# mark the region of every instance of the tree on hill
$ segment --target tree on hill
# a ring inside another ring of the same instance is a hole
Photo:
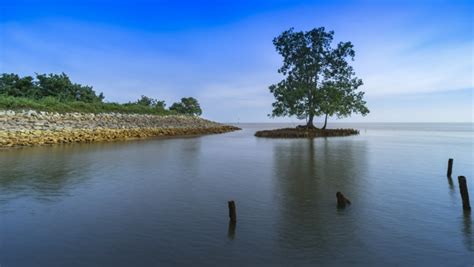
[[[37,88],[35,88],[34,78],[30,76],[20,77],[16,74],[10,73],[12,74],[4,73],[0,77],[0,95],[5,95],[17,97],[27,97],[34,98],[37,92]]]
[[[156,100],[152,98],[142,95],[141,98],[136,101],[136,104],[144,106],[153,106],[155,104]]]
[[[4,95],[16,97],[25,97],[35,99],[39,99],[47,97],[53,97],[62,101],[80,101],[88,103],[97,102],[102,102],[104,98],[103,94],[101,92],[98,96],[91,86],[86,86],[75,83],[72,83],[68,76],[64,73],[58,74],[36,74],[36,80],[30,76],[20,77],[16,74],[3,73],[0,77],[0,95]]]
[[[277,71],[285,76],[283,80],[268,87],[276,100],[273,104],[272,117],[279,116],[295,116],[299,119],[307,119],[307,128],[314,128],[314,116],[325,116],[325,121],[322,128],[326,129],[328,116],[346,117],[354,113],[365,115],[369,113],[366,103],[363,99],[364,93],[355,91],[363,84],[361,79],[357,78],[353,69],[348,61],[354,59],[355,53],[351,42],[339,42],[335,48],[331,46],[334,35],[333,31],[326,32],[324,26],[305,32],[296,32],[291,28],[272,40],[277,51],[283,58],[283,66]]]
[[[187,97],[189,98],[183,98],[182,97],[181,102],[173,103],[173,104],[170,108],[170,110],[174,111],[180,114],[192,115],[196,115],[198,116],[202,114],[202,111],[198,102],[195,98],[191,97]]]
[[[140,99],[139,99],[134,103],[129,103],[131,104],[135,104],[139,105],[153,108],[161,110],[165,110],[166,105],[164,101],[159,100],[155,99],[142,95]]]
[[[37,84],[40,92],[41,97],[45,97],[52,96],[57,98],[63,101],[80,101],[88,103],[95,102],[102,102],[103,98],[102,93],[97,96],[95,92],[91,86],[84,86],[76,83],[72,83],[69,77],[64,73],[59,74],[37,74],[36,78],[38,80]]]
[[[165,101],[156,99],[142,95],[137,101],[120,104],[112,102],[104,102],[104,97],[101,92],[98,96],[92,87],[74,83],[70,79],[65,73],[57,74],[38,74],[34,77],[30,76],[21,77],[16,74],[2,73],[0,76],[0,108],[21,108],[30,107],[36,109],[40,108],[47,110],[80,110],[88,112],[118,112],[148,114],[172,114],[201,115],[202,111],[198,101],[193,97],[182,98],[180,102],[174,103],[167,111]]]

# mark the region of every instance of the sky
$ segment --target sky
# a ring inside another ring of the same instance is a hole
[[[267,86],[278,82],[284,77],[276,72],[283,62],[272,44],[272,39],[291,27],[298,31],[321,27],[335,31],[335,42],[351,41],[357,54],[352,64],[358,77],[365,81],[360,90],[364,91],[370,114],[365,117],[357,115],[344,119],[330,118],[331,121],[354,122],[474,122],[474,68],[473,1],[402,0],[398,1],[311,1],[285,0],[263,1],[259,0],[209,1],[42,1],[0,0],[0,73],[17,73],[21,75],[33,75],[37,73],[67,73],[74,82],[93,86],[97,92],[103,92],[107,101],[124,102],[133,101],[144,95],[167,101],[168,107],[182,97],[192,96],[200,101],[204,118],[225,122],[298,122],[296,118],[268,118],[274,99]]]

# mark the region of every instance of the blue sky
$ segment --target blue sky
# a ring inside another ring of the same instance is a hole
[[[296,122],[295,118],[270,119],[266,115],[271,112],[272,97],[267,87],[283,78],[276,71],[282,63],[272,44],[272,38],[292,26],[299,31],[322,26],[335,31],[335,41],[352,41],[355,47],[357,60],[353,63],[358,76],[364,80],[363,90],[371,112],[367,117],[354,116],[341,121],[374,122],[473,122],[473,75],[474,49],[473,24],[474,4],[470,1],[260,1],[28,1],[0,0],[0,72],[25,74],[66,72],[76,82],[91,85],[99,92],[104,92],[107,101],[124,102],[134,100],[143,95],[165,100],[169,105],[184,96],[194,96],[200,101],[206,118],[228,122]]]

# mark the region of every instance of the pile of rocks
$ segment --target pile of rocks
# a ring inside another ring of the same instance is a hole
[[[165,136],[188,135],[222,133],[237,130],[237,127],[225,125],[200,118],[191,116],[173,115],[166,116],[110,113],[96,114],[68,113],[64,114],[43,112],[37,112],[32,110],[22,111],[5,110],[0,112],[0,147],[26,146],[63,143],[109,141],[142,138],[156,136]]]

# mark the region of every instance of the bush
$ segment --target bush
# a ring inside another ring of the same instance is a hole
[[[170,108],[170,110],[172,110],[180,114],[192,115],[196,115],[198,116],[202,114],[202,111],[198,102],[195,98],[191,97],[187,97],[189,98],[183,98],[182,97],[181,102],[173,103],[173,104]]]
[[[29,109],[41,111],[64,113],[70,112],[93,113],[109,113],[111,112],[132,114],[130,113],[141,114],[168,115],[175,114],[175,112],[154,107],[140,105],[135,103],[130,104],[108,103],[104,103],[100,102],[90,103],[79,101],[71,101],[65,102],[53,97],[46,97],[39,100],[22,97],[15,97],[3,95],[0,95],[0,109],[19,110]]]
[[[202,111],[197,100],[191,97],[187,98],[182,98],[181,102],[173,104],[173,106],[167,111],[165,102],[142,95],[137,101],[123,104],[115,103],[105,103],[103,93],[97,95],[91,86],[86,86],[72,82],[65,73],[57,74],[36,74],[36,79],[30,76],[21,77],[16,74],[4,73],[0,75],[0,109],[7,109],[16,110],[29,109],[41,111],[47,111],[63,113],[70,112],[97,113],[111,112],[124,113],[151,114],[159,115],[174,114],[201,115]]]
[[[0,77],[0,94],[16,97],[25,97],[33,99],[41,99],[47,97],[54,97],[62,101],[80,101],[90,103],[103,101],[104,97],[101,92],[98,96],[91,86],[84,86],[76,83],[72,83],[68,76],[64,73],[58,74],[36,74],[36,80],[30,76],[20,77],[16,74],[3,73]]]

